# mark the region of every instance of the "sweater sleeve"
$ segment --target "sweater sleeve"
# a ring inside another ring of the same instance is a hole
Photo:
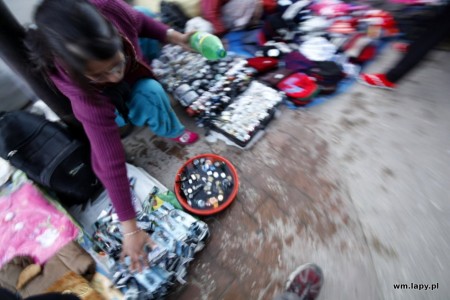
[[[225,33],[226,29],[222,21],[221,16],[221,9],[225,1],[221,0],[201,0],[201,10],[203,18],[212,23],[214,28],[214,33],[217,35],[221,35]]]
[[[164,43],[166,40],[166,34],[169,27],[153,18],[150,17],[140,12],[133,8],[123,0],[106,0],[102,6],[102,10],[107,10],[109,13],[114,14],[121,18],[129,18],[132,25],[136,27],[139,37],[143,37],[152,38]]]
[[[115,110],[114,106],[106,97],[99,95],[96,101],[81,96],[71,100],[74,113],[77,118],[82,124],[90,142],[91,148],[92,165],[95,173],[103,184],[108,193],[120,221],[125,221],[134,218],[136,214],[132,203],[129,182],[127,177],[125,152],[122,144],[118,127],[115,122]]]

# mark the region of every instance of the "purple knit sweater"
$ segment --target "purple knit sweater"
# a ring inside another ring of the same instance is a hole
[[[135,217],[135,212],[132,205],[130,191],[125,162],[125,152],[122,144],[118,127],[115,122],[115,107],[109,99],[100,93],[88,94],[74,83],[63,69],[57,65],[56,70],[50,77],[58,89],[70,100],[75,116],[82,124],[91,144],[91,158],[94,171],[103,184],[109,195],[120,220],[125,221]],[[167,26],[140,13],[132,8],[122,0],[90,0],[98,9],[102,15],[114,25],[122,35],[130,41],[136,52],[139,60],[144,61],[138,43],[138,37],[148,37],[164,42],[166,37]],[[125,80],[130,81],[125,73]]]

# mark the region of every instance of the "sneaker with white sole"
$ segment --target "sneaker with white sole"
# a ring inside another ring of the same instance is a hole
[[[368,86],[379,88],[392,90],[395,89],[396,85],[387,79],[385,74],[361,74],[358,80],[361,83]]]
[[[320,292],[323,282],[323,273],[320,267],[313,263],[309,263],[300,266],[293,272],[290,275],[286,287],[286,291],[298,295],[300,300],[312,300],[316,299]]]

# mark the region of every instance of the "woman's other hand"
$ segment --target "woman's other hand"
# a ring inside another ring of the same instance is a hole
[[[156,246],[154,242],[146,232],[138,228],[134,219],[122,223],[124,236],[123,240],[121,257],[122,261],[127,255],[129,257],[131,262],[130,269],[133,271],[137,271],[141,272],[143,268],[148,267],[148,261],[147,254],[144,247],[148,246],[152,249]]]

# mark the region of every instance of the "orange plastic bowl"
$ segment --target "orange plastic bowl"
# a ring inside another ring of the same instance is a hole
[[[212,215],[220,212],[228,207],[235,199],[238,192],[239,185],[239,181],[237,172],[234,166],[226,159],[221,156],[214,154],[201,154],[191,158],[183,164],[183,165],[178,171],[176,175],[174,189],[177,198],[182,207],[188,211],[194,214],[203,216]],[[223,161],[227,166],[230,172],[233,179],[233,188],[227,199],[224,199],[223,203],[216,208],[206,209],[197,209],[189,205],[186,198],[183,193],[181,189],[180,177],[184,170],[186,166],[190,164],[196,159],[200,159],[202,158],[209,159],[214,162],[217,161]]]

